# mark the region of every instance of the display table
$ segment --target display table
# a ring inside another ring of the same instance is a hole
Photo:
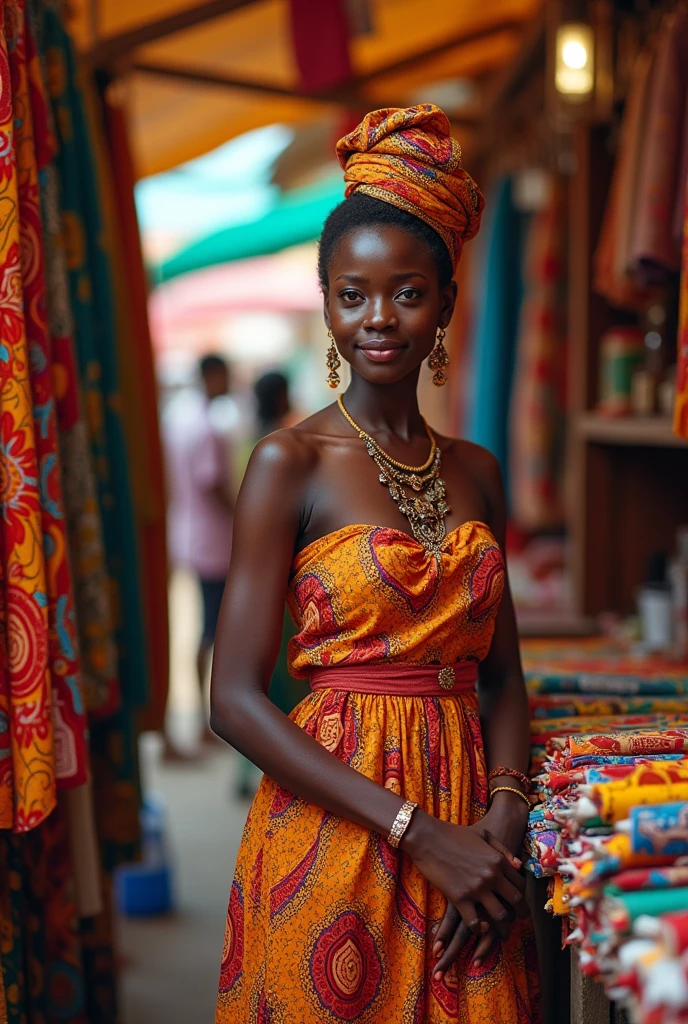
[[[540,952],[545,1022],[561,1024],[569,1015],[574,1024],[609,1024],[611,996],[629,1011],[617,1010],[617,1019],[659,1024],[674,1011],[688,1009],[688,975],[683,966],[683,927],[688,947],[688,867],[675,868],[678,858],[688,855],[688,667],[657,658],[637,657],[615,644],[597,639],[524,642],[523,659],[530,704],[534,787],[539,801],[531,813],[526,841],[529,868],[536,880],[531,892]],[[569,966],[560,954],[561,930],[573,953]],[[567,997],[567,971],[570,965],[570,1001]]]

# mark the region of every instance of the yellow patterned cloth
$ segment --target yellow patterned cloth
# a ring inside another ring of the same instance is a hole
[[[461,146],[451,137],[449,120],[440,108],[430,103],[407,108],[386,108],[369,113],[355,130],[341,139],[336,148],[339,161],[345,172],[346,197],[356,190],[397,206],[428,223],[445,241],[455,270],[460,258],[463,244],[477,234],[485,199],[474,181],[461,165]]]
[[[479,968],[472,966],[470,945],[441,983],[432,979],[431,929],[444,913],[445,898],[428,884],[407,856],[392,848],[385,839],[302,800],[264,776],[247,820],[230,897],[216,1019],[217,1024],[276,1022],[283,1024],[336,1024],[340,1022],[415,1024],[481,1023],[534,1024],[539,1020],[535,948],[529,925],[517,922],[507,943],[496,948]],[[473,521],[448,534],[440,557],[428,554],[416,540],[400,530],[357,525],[338,530],[309,545],[295,559],[287,602],[299,631],[290,646],[291,670],[302,677],[323,666],[369,666],[372,679],[381,664],[445,664],[480,660],[488,652],[504,583],[503,555],[487,526]],[[469,825],[484,815],[487,781],[475,691],[435,696],[374,695],[322,689],[310,694],[292,713],[292,719],[338,758],[375,781],[411,799],[442,820]]]

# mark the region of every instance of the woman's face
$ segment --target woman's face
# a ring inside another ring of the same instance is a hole
[[[333,334],[340,353],[362,377],[373,383],[395,383],[417,369],[434,347],[438,326],[446,327],[452,315],[457,288],[453,280],[444,290],[439,288],[437,267],[427,246],[413,234],[395,226],[351,229],[341,240],[331,260],[325,297],[325,319]]]

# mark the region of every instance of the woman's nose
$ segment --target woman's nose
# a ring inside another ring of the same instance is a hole
[[[399,325],[393,305],[387,302],[382,296],[372,302],[367,316],[364,323],[365,328],[372,331],[380,331],[389,328],[394,328]]]

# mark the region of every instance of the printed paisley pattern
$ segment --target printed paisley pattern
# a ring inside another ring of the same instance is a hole
[[[341,1022],[419,1024],[485,1024],[538,1024],[535,946],[528,925],[517,923],[508,941],[475,970],[469,945],[442,983],[433,982],[430,931],[444,913],[445,899],[428,885],[411,861],[382,838],[303,801],[264,777],[246,823],[230,899],[215,1023],[337,1024]],[[296,557],[287,601],[299,631],[290,648],[292,671],[306,677],[311,666],[366,662],[371,665],[396,661],[446,664],[467,658],[482,659],[489,649],[504,582],[503,560],[492,534],[483,523],[467,523],[449,535],[439,562],[403,531],[355,525],[332,533],[306,548]],[[476,694],[418,697],[366,695],[324,689],[311,693],[291,714],[294,721],[338,758],[379,783],[411,799],[442,820],[469,824],[486,812],[487,783]]]

